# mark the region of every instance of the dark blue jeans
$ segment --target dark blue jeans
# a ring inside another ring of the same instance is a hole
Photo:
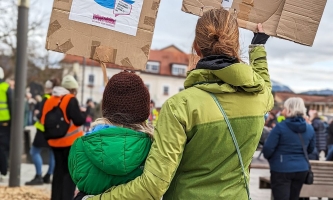
[[[326,161],[333,161],[333,145],[328,145],[328,150],[327,154]]]
[[[300,192],[302,188],[304,182],[306,178],[308,172],[301,172],[285,173],[275,172],[271,171],[271,187],[274,198],[274,200],[299,200]]]

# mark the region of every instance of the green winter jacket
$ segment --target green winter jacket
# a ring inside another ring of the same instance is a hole
[[[134,130],[105,125],[99,125],[91,134],[78,138],[71,147],[68,163],[69,171],[73,181],[77,186],[79,190],[88,194],[100,194],[112,186],[114,186],[129,182],[142,174],[144,162],[149,152],[151,145],[151,139],[147,134],[134,131]]]
[[[89,198],[93,200],[146,200],[151,199],[160,200],[163,195],[163,200],[187,200],[198,199],[209,200],[213,199],[232,200],[248,200],[247,194],[240,165],[232,138],[222,115],[213,99],[208,92],[214,93],[225,110],[236,135],[247,175],[247,179],[249,182],[249,166],[253,155],[257,147],[264,124],[264,114],[273,107],[273,97],[271,91],[271,84],[267,66],[265,50],[263,46],[253,48],[250,52],[250,66],[245,64],[237,63],[218,70],[198,69],[189,72],[185,84],[185,90],[172,97],[164,103],[160,113],[159,120],[155,128],[153,144],[145,164],[144,171],[140,177],[126,184],[111,188],[101,195]]]

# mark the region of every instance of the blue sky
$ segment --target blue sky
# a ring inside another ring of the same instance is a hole
[[[288,41],[276,38],[270,38],[266,46],[268,54],[269,69],[272,79],[287,85],[292,89],[297,92],[315,89],[333,89],[333,25],[332,21],[333,17],[333,0],[328,0],[324,13],[313,47],[309,47],[301,45]],[[159,49],[173,44],[186,52],[190,52],[194,36],[194,29],[198,18],[196,16],[181,12],[182,0],[161,0],[160,8],[156,24],[154,38],[153,37],[152,49]],[[240,41],[245,52],[253,36],[252,32],[241,29],[241,34]],[[52,1],[36,0],[45,13],[50,13],[52,6]]]

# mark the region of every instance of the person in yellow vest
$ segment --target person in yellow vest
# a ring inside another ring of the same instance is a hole
[[[155,107],[155,102],[152,100],[151,99],[150,106],[150,114],[148,120],[149,124],[153,126],[156,126],[158,119],[158,117],[159,113]]]
[[[0,66],[0,176],[2,175],[6,175],[7,173],[8,166],[8,162],[10,143],[11,112],[12,104],[12,90],[7,82],[4,81],[4,72],[2,68]]]
[[[40,120],[44,105],[47,100],[50,99],[52,93],[52,89],[55,87],[60,85],[59,81],[56,79],[54,79],[46,81],[44,88],[45,88],[45,93],[39,108],[36,109],[38,110],[37,117],[38,121],[34,124],[37,130],[30,152],[31,157],[36,169],[36,176],[30,181],[25,183],[25,185],[41,185],[45,183],[47,184],[51,183],[51,179],[50,178],[53,173],[55,164],[53,152],[49,145],[48,144],[44,136],[44,125],[40,123],[39,119]],[[46,147],[49,152],[49,168],[45,176],[43,178],[42,175],[42,166],[43,162],[41,154],[42,149],[45,149]]]
[[[71,178],[68,167],[68,158],[70,149],[75,140],[80,137],[84,135],[82,126],[84,125],[86,117],[85,108],[80,108],[78,100],[76,98],[77,91],[79,86],[77,82],[73,76],[67,74],[63,79],[60,87],[54,87],[52,92],[52,96],[45,103],[43,109],[42,115],[40,120],[41,124],[45,124],[45,118],[47,113],[51,111],[54,107],[59,105],[60,109],[62,110],[65,121],[70,125],[65,136],[61,138],[57,139],[52,139],[48,140],[48,143],[51,147],[53,151],[55,159],[55,167],[53,175],[52,187],[51,196],[51,200],[72,200],[74,196],[74,192],[76,187],[74,183]],[[47,129],[44,133],[47,134]]]

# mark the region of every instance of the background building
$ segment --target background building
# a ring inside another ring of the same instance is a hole
[[[170,46],[160,50],[150,50],[149,60],[146,67],[146,70],[137,71],[136,73],[141,76],[150,93],[152,100],[154,100],[158,109],[169,98],[184,89],[183,83],[184,83],[187,71],[190,56],[174,46]],[[66,55],[61,64],[64,69],[64,74],[71,74],[77,79],[81,87],[78,92],[78,98],[83,105],[89,98],[96,102],[100,102],[103,96],[104,86],[103,73],[99,63],[86,58],[85,67],[83,58],[78,56]],[[109,78],[123,70],[124,68],[120,66],[112,64],[107,64],[107,74]],[[84,85],[82,86],[83,81]]]

